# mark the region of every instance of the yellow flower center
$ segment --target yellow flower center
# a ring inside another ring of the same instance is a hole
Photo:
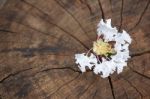
[[[101,55],[108,56],[108,54],[112,54],[116,52],[114,50],[108,42],[105,42],[101,39],[98,40],[93,43],[93,50],[97,55]]]

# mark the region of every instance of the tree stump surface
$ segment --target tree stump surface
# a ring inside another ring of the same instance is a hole
[[[0,99],[150,99],[150,5],[150,0],[1,0],[0,3]],[[111,18],[113,26],[116,26],[120,31],[125,30],[130,34],[133,40],[130,49],[131,53],[130,54],[132,58],[128,61],[128,66],[124,68],[123,72],[119,75],[115,73],[109,77],[104,79],[90,71],[82,74],[75,63],[74,54],[77,53],[81,53],[87,51],[87,49],[92,47],[92,43],[96,38],[96,27],[101,18],[106,19]]]

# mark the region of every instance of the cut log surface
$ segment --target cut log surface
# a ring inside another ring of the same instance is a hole
[[[150,99],[150,5],[150,0],[0,0],[0,99]],[[88,49],[92,47],[92,43],[96,40],[96,27],[101,18],[105,19],[112,18],[112,25],[117,27],[120,31],[125,30],[130,34],[133,40],[130,49],[131,58],[128,63],[128,66],[124,68],[123,72],[119,74],[115,73],[107,78],[102,78],[90,71],[83,73],[82,74],[75,63],[74,54],[77,53],[82,53],[88,51]]]

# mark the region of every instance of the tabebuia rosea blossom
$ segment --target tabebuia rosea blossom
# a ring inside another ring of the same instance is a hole
[[[109,19],[104,22],[103,18],[99,23],[98,25],[97,34],[97,40],[93,42],[93,46],[87,53],[75,54],[76,64],[78,64],[79,69],[83,72],[86,72],[86,67],[87,67],[95,73],[100,75],[104,78],[109,76],[116,71],[117,71],[118,74],[122,72],[123,71],[123,67],[127,66],[127,60],[130,58],[129,53],[129,46],[131,43],[131,38],[129,34],[124,30],[123,29],[122,33],[119,32],[116,27],[112,27],[111,24],[111,19]]]

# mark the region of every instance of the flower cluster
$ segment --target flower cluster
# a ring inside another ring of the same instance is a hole
[[[98,40],[94,41],[93,46],[90,51],[87,52],[89,53],[75,54],[76,64],[78,64],[79,69],[83,72],[86,72],[86,67],[88,67],[91,71],[92,69],[95,74],[100,74],[102,78],[108,77],[108,76],[116,71],[117,71],[118,75],[121,71],[122,72],[124,66],[127,66],[127,60],[130,58],[129,53],[129,44],[131,44],[131,39],[128,33],[127,33],[124,29],[122,33],[119,33],[116,27],[112,27],[111,24],[111,19],[107,19],[105,23],[102,19],[98,25],[97,34],[97,39]]]

